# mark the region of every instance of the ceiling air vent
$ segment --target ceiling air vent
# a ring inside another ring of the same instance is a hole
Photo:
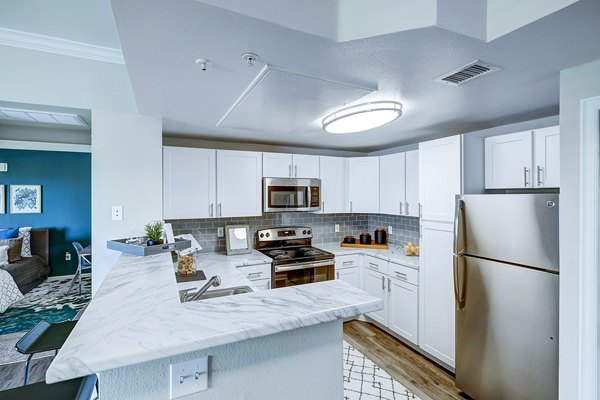
[[[501,69],[500,67],[485,63],[478,60],[476,60],[455,70],[434,79],[436,82],[454,85],[457,86],[474,79],[497,71]]]

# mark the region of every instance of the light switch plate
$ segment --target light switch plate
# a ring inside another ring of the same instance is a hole
[[[122,221],[123,219],[123,206],[112,206],[112,220],[115,221]]]
[[[208,356],[199,358],[174,364],[170,364],[170,399],[174,399],[203,391],[208,389]]]
[[[388,234],[392,234],[393,232],[393,228],[390,224],[388,227]]]
[[[8,170],[8,164],[6,163],[0,163],[0,172],[7,172]]]
[[[335,231],[336,233],[340,231],[340,227],[339,224],[335,224]]]
[[[224,228],[222,227],[218,227],[217,230],[217,236],[219,237],[223,237],[224,235]]]

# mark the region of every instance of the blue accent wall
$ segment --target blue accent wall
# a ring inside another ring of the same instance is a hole
[[[78,241],[85,247],[91,242],[91,154],[81,153],[0,149],[0,163],[8,163],[8,172],[0,174],[0,185],[6,185],[6,214],[0,214],[0,228],[28,226],[35,228],[50,228],[50,264],[53,276],[73,274],[77,267],[77,258],[71,242]],[[42,185],[42,214],[10,214],[10,184],[21,184]],[[71,261],[65,261],[65,252],[71,252]]]

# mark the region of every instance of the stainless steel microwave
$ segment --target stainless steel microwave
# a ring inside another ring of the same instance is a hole
[[[263,178],[263,188],[264,212],[301,211],[319,211],[321,208],[321,183],[320,179],[271,178]]]

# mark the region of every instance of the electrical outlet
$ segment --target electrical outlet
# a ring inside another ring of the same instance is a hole
[[[200,358],[169,365],[170,375],[170,400],[203,391],[208,389],[208,357],[202,357]]]
[[[223,237],[224,235],[224,228],[222,227],[218,227],[217,230],[217,236],[219,237]]]
[[[339,224],[335,224],[335,231],[336,233],[340,231],[340,227]]]
[[[388,234],[393,234],[393,228],[390,224],[388,227]]]
[[[122,221],[123,219],[123,206],[112,206],[112,220],[115,221]]]
[[[70,252],[66,252],[65,255],[65,261],[70,261],[71,259],[71,254]]]

